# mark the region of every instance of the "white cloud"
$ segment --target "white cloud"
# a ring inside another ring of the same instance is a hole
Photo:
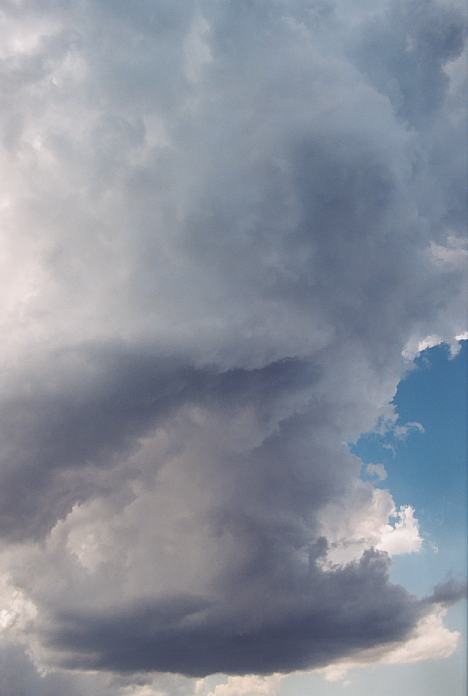
[[[399,440],[406,440],[410,433],[416,431],[420,433],[424,433],[425,432],[424,428],[422,424],[418,422],[408,422],[402,425],[395,425],[393,430],[395,437]]]
[[[416,553],[420,551],[422,544],[418,521],[414,515],[414,509],[410,506],[402,506],[397,510],[392,510],[391,517],[395,520],[394,524],[385,525],[381,531],[381,537],[375,548],[385,551],[391,555],[396,555],[412,553]]]
[[[408,343],[402,353],[403,357],[408,361],[412,361],[421,353],[426,350],[445,343],[449,349],[450,357],[453,358],[458,354],[461,348],[460,341],[467,340],[468,332],[462,331],[454,336],[444,339],[437,335],[430,335],[421,340],[416,342],[413,340]]]
[[[442,245],[431,241],[430,249],[433,256],[438,263],[448,266],[465,268],[468,260],[468,242],[465,238],[452,235],[448,235],[446,245]]]
[[[36,606],[26,597],[22,591],[12,586],[6,576],[0,574],[0,637],[14,639],[23,637],[31,627],[37,613]]]
[[[124,687],[120,690],[121,696],[166,696],[167,692],[161,690],[155,686],[149,685],[145,685],[141,686],[134,686]]]
[[[203,683],[196,690],[196,694],[200,693],[207,696],[277,696],[280,685],[284,678],[282,675],[275,675],[264,677],[252,675],[237,677],[229,677],[225,682],[216,685],[213,689],[208,692],[204,691]]]
[[[334,503],[326,507],[321,514],[321,532],[330,544],[326,564],[335,563],[344,564],[360,558],[366,549],[373,548],[387,552],[390,556],[420,552],[422,544],[418,521],[411,506],[401,506],[397,509],[388,490],[372,489],[369,497],[367,485],[359,482],[355,487],[353,494],[348,497],[346,506],[340,506]]]
[[[378,480],[383,481],[387,479],[387,472],[384,465],[380,463],[370,463],[366,465],[366,471],[369,476],[376,477]]]

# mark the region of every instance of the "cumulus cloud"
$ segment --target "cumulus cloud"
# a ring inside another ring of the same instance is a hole
[[[383,551],[391,556],[418,552],[423,544],[418,521],[411,506],[401,506],[397,509],[389,492],[358,482],[353,491],[348,493],[345,504],[335,502],[329,503],[324,509],[321,515],[321,534],[329,542],[324,560],[325,565],[332,563],[343,564],[360,558],[366,549],[373,548]]]
[[[0,559],[5,660],[15,668],[24,647],[39,670],[57,669],[33,693],[83,693],[87,670],[94,673],[93,696],[112,690],[139,696],[168,691],[153,672],[200,676],[225,671],[232,679],[216,693],[242,693],[243,677],[261,694],[266,674],[313,668],[404,645],[436,610],[389,581],[389,555],[418,551],[422,539],[411,503],[397,508],[390,493],[360,479],[361,464],[346,445],[389,419],[390,403],[408,366],[408,355],[431,335],[447,341],[464,334],[463,226],[463,80],[459,66],[466,34],[463,15],[455,5],[425,0],[349,4],[330,0],[76,2],[4,2],[1,18],[0,84],[5,98],[0,119],[0,170],[4,184],[0,205],[1,330]],[[171,676],[170,695],[194,686]],[[398,438],[420,424],[395,425]],[[8,696],[30,687],[6,684]]]

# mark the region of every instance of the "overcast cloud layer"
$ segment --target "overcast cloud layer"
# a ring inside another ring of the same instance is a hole
[[[440,586],[423,602],[388,581],[390,555],[420,550],[420,529],[411,507],[396,510],[390,492],[360,479],[360,463],[346,445],[373,428],[395,428],[398,419],[389,404],[418,344],[430,335],[449,341],[464,330],[465,182],[463,93],[465,21],[457,4],[432,0],[373,1],[282,0],[28,1],[3,0],[0,15],[0,84],[4,101],[0,116],[1,234],[0,547],[0,628],[3,632],[1,694],[115,694],[129,694],[152,671],[202,677],[213,673],[264,674],[316,668],[404,644],[435,611],[461,594],[457,585]],[[80,675],[66,670],[98,671],[91,693]],[[194,683],[175,680],[168,689],[171,696]],[[66,669],[41,681],[35,669]],[[24,668],[23,647],[36,665]]]

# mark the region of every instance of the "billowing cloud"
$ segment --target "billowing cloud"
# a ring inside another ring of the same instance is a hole
[[[5,289],[0,299],[2,340],[0,513],[2,590],[0,613],[8,660],[16,665],[18,646],[26,647],[37,669],[63,670],[46,678],[80,692],[84,670],[122,680],[110,687],[96,680],[95,693],[164,693],[151,673],[258,675],[314,668],[399,649],[434,615],[434,601],[417,599],[389,581],[389,555],[418,551],[422,537],[410,503],[397,509],[390,492],[359,479],[361,464],[346,444],[390,419],[396,438],[420,424],[399,424],[389,405],[411,357],[429,336],[448,341],[463,334],[463,152],[464,125],[462,60],[466,30],[457,4],[420,0],[347,3],[322,0],[66,2],[4,2],[1,18],[0,82],[4,94],[1,127],[0,269]],[[234,675],[222,693],[244,693]],[[445,640],[457,642],[437,617]],[[266,682],[250,676],[259,694]]]

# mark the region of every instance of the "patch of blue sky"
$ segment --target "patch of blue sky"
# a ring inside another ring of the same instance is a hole
[[[451,358],[447,346],[442,345],[423,351],[416,360],[414,367],[400,383],[394,401],[401,425],[415,421],[423,426],[424,432],[412,427],[405,439],[398,439],[392,431],[381,435],[373,433],[362,436],[352,449],[366,463],[383,463],[387,472],[387,479],[379,484],[391,491],[397,506],[410,504],[415,510],[424,540],[422,551],[418,554],[396,557],[392,565],[392,578],[417,594],[428,593],[434,584],[450,576],[463,577],[467,569],[467,375],[468,341],[463,341],[458,356]]]

